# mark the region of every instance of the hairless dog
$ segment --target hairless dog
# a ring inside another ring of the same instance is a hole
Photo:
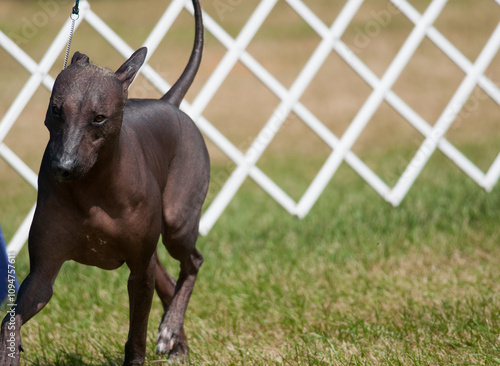
[[[199,0],[193,0],[196,26],[194,46],[188,63],[180,78],[160,100],[146,99],[128,99],[128,88],[145,60],[147,48],[138,49],[115,73],[91,64],[88,57],[76,51],[69,67],[60,73],[55,82],[45,120],[50,136],[40,167],[37,206],[28,241],[30,264],[30,271],[20,288],[15,308],[15,316],[8,314],[1,323],[0,366],[18,366],[21,349],[21,327],[47,304],[53,293],[53,284],[63,263],[69,260],[110,270],[115,269],[126,263],[130,270],[128,285],[130,312],[130,330],[125,346],[124,366],[144,364],[148,319],[155,287],[165,310],[160,324],[156,352],[175,359],[187,357],[188,349],[183,328],[185,313],[203,257],[195,247],[202,206],[209,184],[209,158],[203,138],[191,119],[178,108],[197,72],[201,59],[203,44],[203,26]],[[161,233],[163,243],[171,256],[180,262],[180,273],[177,282],[169,275],[158,259],[156,248]]]

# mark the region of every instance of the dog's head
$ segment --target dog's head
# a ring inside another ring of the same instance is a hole
[[[74,54],[70,66],[59,74],[55,82],[45,120],[45,124],[50,133],[50,139],[47,147],[52,171],[59,181],[68,181],[77,179],[83,176],[94,166],[100,152],[107,147],[112,148],[120,133],[123,115],[123,109],[128,96],[128,89],[144,61],[147,51],[144,47],[136,51],[115,73],[92,64],[88,57],[78,52]]]

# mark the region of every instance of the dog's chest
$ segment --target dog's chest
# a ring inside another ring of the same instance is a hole
[[[116,212],[111,213],[99,207],[92,207],[89,211],[87,216],[83,219],[80,227],[77,231],[77,245],[72,259],[83,264],[91,265],[106,269],[113,269],[118,268],[121,264],[129,259],[130,253],[134,252],[133,248],[138,248],[150,242],[156,230],[158,233],[160,227],[156,223],[154,217],[143,210],[126,209],[122,212]]]

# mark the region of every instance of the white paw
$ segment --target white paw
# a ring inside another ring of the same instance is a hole
[[[164,327],[159,333],[157,339],[156,353],[159,355],[169,353],[175,346],[177,337],[166,327]]]

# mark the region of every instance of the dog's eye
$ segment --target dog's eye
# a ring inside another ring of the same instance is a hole
[[[93,122],[97,124],[101,124],[105,122],[107,119],[106,117],[102,115],[99,115],[95,117]]]
[[[60,108],[55,105],[52,106],[52,111],[54,115],[59,116],[63,115],[62,114],[62,112],[61,108]]]

